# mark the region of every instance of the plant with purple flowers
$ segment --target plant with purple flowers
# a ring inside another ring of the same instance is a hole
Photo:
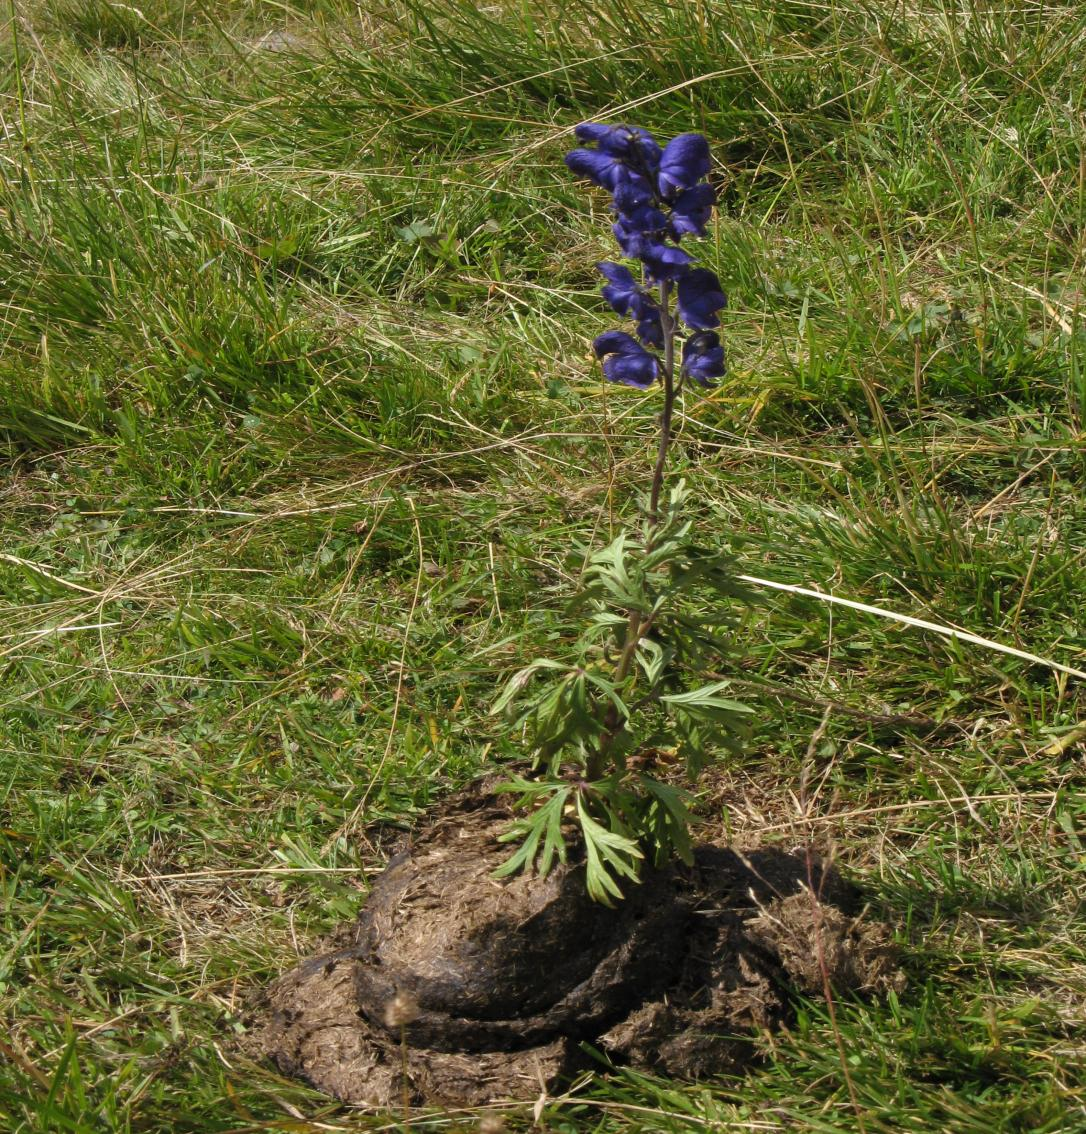
[[[639,276],[623,264],[607,261],[597,265],[605,280],[602,296],[616,313],[634,322],[634,333],[611,329],[592,343],[606,380],[648,391],[658,381],[664,392],[656,459],[639,529],[622,533],[604,550],[586,555],[581,599],[589,612],[588,624],[565,660],[539,659],[516,674],[499,698],[494,711],[512,711],[529,738],[535,757],[533,777],[516,777],[505,786],[529,812],[504,837],[522,843],[499,873],[535,868],[545,875],[556,861],[567,861],[568,839],[580,831],[589,894],[606,904],[622,896],[618,880],[637,881],[646,855],[657,865],[673,855],[691,861],[689,793],[653,773],[675,756],[693,778],[718,749],[736,750],[746,730],[747,707],[725,696],[728,681],[705,682],[704,675],[727,647],[734,600],[748,598],[726,557],[693,541],[693,522],[681,514],[690,494],[682,481],[662,497],[675,402],[688,381],[706,388],[725,373],[724,350],[716,330],[726,298],[715,272],[694,265],[682,238],[705,235],[715,202],[708,142],[700,134],[682,134],[661,147],[644,128],[585,123],[575,129],[582,146],[565,155],[568,169],[611,193],[615,237],[625,257],[641,262]],[[676,359],[681,323],[689,329]]]

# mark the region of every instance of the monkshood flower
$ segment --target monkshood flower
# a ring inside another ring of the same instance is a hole
[[[604,188],[614,190],[617,186],[625,168],[619,159],[602,151],[594,151],[586,149],[577,149],[566,155],[565,161],[570,170]]]
[[[677,280],[677,304],[680,317],[689,327],[706,330],[720,326],[716,312],[724,308],[727,301],[714,272],[703,268],[691,268]]]
[[[649,132],[639,127],[590,123],[582,123],[575,127],[574,132],[579,141],[593,143],[602,151],[626,159],[642,156],[649,161],[659,162],[662,151]]]
[[[704,236],[706,228],[716,201],[716,194],[714,189],[706,183],[701,183],[679,194],[673,204],[669,220],[671,230],[677,239],[684,235]]]
[[[660,157],[658,179],[661,195],[667,200],[681,192],[692,188],[706,177],[710,170],[711,163],[708,143],[704,136],[694,133],[680,135],[667,144]]]
[[[636,281],[630,270],[624,266],[608,261],[597,263],[597,268],[609,282],[601,288],[602,294],[612,308],[620,315],[629,314],[636,318],[640,317],[645,304],[653,302]]]
[[[681,280],[693,258],[682,249],[662,243],[652,242],[645,245],[639,257],[646,268],[649,281],[656,283]]]
[[[637,325],[637,336],[645,346],[652,346],[662,349],[665,345],[664,333],[660,311],[658,307],[653,307],[647,309],[639,319]]]
[[[691,378],[703,387],[711,387],[712,379],[722,377],[726,372],[725,355],[718,336],[714,331],[704,331],[690,337],[684,344],[682,354],[682,373]]]
[[[663,348],[664,340],[660,310],[655,301],[637,282],[627,267],[610,262],[601,262],[596,266],[609,282],[601,288],[603,296],[614,310],[621,315],[628,315],[637,321],[637,336],[644,345]]]
[[[595,353],[602,361],[603,372],[607,380],[647,390],[659,376],[659,361],[630,335],[620,331],[611,331],[600,335],[593,342]]]
[[[708,142],[701,134],[683,133],[661,147],[647,131],[635,126],[583,123],[575,128],[576,139],[585,144],[565,155],[569,170],[610,192],[614,215],[613,233],[624,255],[641,263],[640,280],[627,266],[606,260],[597,266],[606,280],[601,294],[616,313],[634,321],[637,339],[622,331],[598,336],[594,345],[607,380],[646,389],[661,376],[670,399],[687,377],[703,387],[724,374],[723,349],[716,334],[708,341],[704,333],[720,325],[718,313],[727,303],[717,275],[707,268],[694,266],[693,256],[679,245],[683,238],[704,236],[716,202],[716,192],[706,179],[712,167]],[[695,332],[682,348],[682,365],[675,374],[676,337],[680,322]],[[647,350],[648,346],[663,352],[662,359]]]

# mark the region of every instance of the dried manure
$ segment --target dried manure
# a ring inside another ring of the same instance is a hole
[[[856,916],[855,896],[837,875],[800,856],[768,848],[741,853],[712,844],[697,848],[695,866],[649,870],[614,910],[588,900],[580,865],[561,866],[544,879],[520,876],[498,882],[491,876],[510,851],[496,840],[511,818],[504,802],[487,796],[457,799],[378,877],[357,922],[339,933],[330,952],[308,959],[270,986],[252,1012],[247,1047],[272,1059],[280,1069],[350,1103],[380,1107],[400,1105],[405,1093],[417,1104],[476,1105],[502,1098],[533,1098],[589,1063],[586,1044],[618,1063],[684,1079],[740,1071],[753,1057],[752,1036],[787,1020],[792,993],[820,995],[828,982],[838,993],[877,990],[900,982],[885,932]]]

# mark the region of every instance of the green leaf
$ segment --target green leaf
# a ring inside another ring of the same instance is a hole
[[[520,798],[514,802],[514,807],[522,807],[543,795],[549,794],[559,787],[553,780],[541,779],[530,780],[520,776],[513,776],[511,780],[503,781],[495,786],[494,791],[498,793],[520,793]]]
[[[411,244],[433,237],[436,232],[435,228],[425,220],[417,220],[405,226],[396,229],[397,236],[406,243]]]
[[[672,851],[687,865],[693,864],[693,849],[688,833],[694,819],[686,803],[692,798],[688,792],[648,776],[640,776],[637,783],[653,800],[647,816],[648,835],[661,852],[660,860]]]
[[[586,859],[586,885],[591,898],[608,906],[613,906],[613,899],[620,899],[624,896],[612,874],[624,877],[634,881],[638,881],[638,863],[644,856],[634,840],[608,829],[594,820],[585,808],[583,798],[579,795],[577,801],[577,816],[585,839]]]
[[[510,680],[490,710],[491,715],[499,714],[506,710],[521,691],[527,686],[534,675],[541,670],[561,670],[567,668],[549,659],[537,659],[518,671]]]
[[[636,658],[650,686],[655,686],[663,671],[667,661],[667,655],[659,642],[646,637],[638,644]]]
[[[562,788],[548,804],[540,810],[540,815],[545,817],[547,823],[542,854],[539,863],[539,872],[544,877],[549,873],[555,857],[562,863],[566,863],[566,846],[561,829],[566,801],[569,793],[568,789]]]
[[[543,782],[539,794],[545,791],[553,792],[552,797],[527,818],[518,821],[499,837],[499,841],[508,842],[523,837],[523,844],[511,857],[492,873],[495,878],[505,877],[522,870],[529,870],[538,861],[538,872],[544,877],[549,873],[556,859],[564,863],[566,859],[566,847],[561,828],[564,809],[570,790],[569,786]],[[518,780],[511,786],[520,791],[533,786],[528,781]]]
[[[731,682],[724,680],[681,693],[664,696],[662,700],[667,703],[684,709],[691,714],[714,720],[726,719],[734,715],[750,715],[753,711],[750,706],[719,696],[721,691],[730,687]]]
[[[529,819],[515,823],[511,829],[499,837],[499,841],[512,841],[518,838],[523,838],[522,844],[516,852],[492,873],[494,878],[502,878],[523,870],[527,870],[535,860],[540,840],[546,823],[541,822],[538,812]]]
[[[648,604],[642,577],[644,573],[640,561],[635,560],[636,571],[632,576],[628,567],[627,541],[628,533],[622,531],[610,545],[590,558],[586,569],[587,587],[588,592],[621,608],[645,610]],[[601,589],[605,594],[599,595]]]

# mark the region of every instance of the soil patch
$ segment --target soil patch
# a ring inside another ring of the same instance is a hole
[[[543,879],[521,876],[497,882],[491,875],[510,853],[496,838],[509,826],[510,812],[500,797],[458,796],[379,876],[356,922],[338,931],[326,952],[307,960],[272,984],[250,1014],[247,1048],[345,1102],[378,1107],[397,1106],[406,1094],[415,1105],[479,1105],[505,1098],[534,1098],[587,1064],[586,1044],[606,1053],[614,1062],[682,1079],[739,1072],[753,1059],[755,1034],[786,1022],[793,994],[822,995],[828,981],[837,994],[876,991],[901,984],[886,931],[859,916],[857,894],[813,857],[767,848],[740,851],[710,844],[697,848],[694,866],[649,870],[614,910],[588,900],[581,865],[570,862]]]

